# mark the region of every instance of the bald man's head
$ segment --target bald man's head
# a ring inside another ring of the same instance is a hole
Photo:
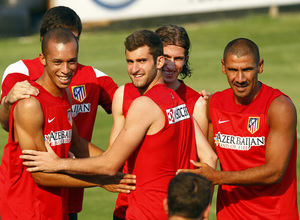
[[[260,56],[258,46],[252,41],[248,39],[244,38],[238,38],[228,43],[224,50],[223,57],[224,62],[226,63],[226,57],[229,55],[235,55],[238,57],[249,55],[253,56],[255,62],[258,66],[258,64],[260,60]]]

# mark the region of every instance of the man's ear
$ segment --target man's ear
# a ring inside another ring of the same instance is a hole
[[[260,74],[263,72],[264,62],[263,58],[262,60],[261,58],[258,65],[259,70],[258,71],[259,75]]]
[[[166,197],[163,201],[163,204],[165,212],[168,214],[168,202]]]
[[[46,66],[46,59],[44,55],[45,54],[40,53],[39,56],[40,62],[44,65],[42,66]]]
[[[189,59],[189,55],[188,54],[185,58],[185,65],[187,63]]]
[[[226,74],[226,68],[224,59],[221,59],[222,69],[222,73],[225,74]]]
[[[158,56],[157,59],[156,65],[157,69],[160,69],[164,66],[165,60],[164,56]]]

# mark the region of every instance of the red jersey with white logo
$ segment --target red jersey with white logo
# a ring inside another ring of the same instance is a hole
[[[128,172],[136,175],[136,190],[127,195],[129,204],[126,214],[126,219],[169,219],[163,208],[163,201],[167,195],[168,184],[172,178],[176,175],[176,171],[181,168],[190,168],[190,157],[192,148],[196,148],[194,129],[193,122],[185,104],[173,90],[168,88],[163,84],[157,84],[143,95],[152,99],[161,109],[165,116],[165,125],[160,131],[152,135],[146,135],[142,142],[128,160]]]
[[[183,81],[181,81],[181,85],[179,87],[176,91],[176,92],[181,99],[185,102],[190,114],[193,114],[195,104],[201,95],[197,92],[189,87],[185,85]],[[132,83],[129,83],[124,86],[123,108],[123,114],[126,119],[126,116],[129,108],[131,104],[134,99],[140,96],[140,94],[137,89]],[[126,212],[128,205],[127,193],[119,193],[117,199],[115,208],[114,215],[121,219],[125,219]],[[196,148],[192,148],[191,158],[195,161],[197,161],[197,155]],[[128,171],[127,162],[126,162],[123,168],[123,173],[128,173]]]
[[[262,84],[260,91],[256,98],[248,105],[237,105],[234,100],[233,89],[228,89],[214,94],[211,99],[210,106],[210,113],[213,126],[214,136],[214,140],[222,171],[237,171],[259,166],[265,164],[265,160],[266,142],[268,137],[269,129],[267,121],[267,112],[272,101],[279,96],[284,94],[278,90]],[[217,218],[220,219],[276,219],[284,219],[288,220],[295,219],[299,219],[297,204],[296,160],[297,150],[297,138],[295,137],[294,145],[286,171],[280,183],[276,184],[253,186],[244,186],[220,185],[217,198]]]
[[[108,76],[102,72],[90,66],[86,66],[78,64],[76,72],[69,87],[72,94],[73,103],[72,104],[72,114],[80,136],[89,141],[91,140],[95,119],[98,107],[99,104],[104,108],[107,113],[111,114],[111,106],[114,93],[117,88],[117,84]],[[32,60],[21,60],[8,66],[3,75],[1,90],[1,100],[11,89],[15,83],[26,80],[31,81],[35,81],[42,75],[44,68],[38,57]],[[81,211],[82,207],[83,193],[83,189],[77,188],[69,188],[70,192],[69,207],[70,213],[77,213]]]
[[[22,153],[18,142],[14,142],[13,117],[13,111],[16,104],[14,104],[11,109],[9,138],[4,150],[1,167],[4,178],[3,188],[1,197],[0,208],[1,218],[10,220],[17,219],[35,220],[46,219],[53,219],[57,220],[68,219],[68,192],[66,188],[50,187],[42,186],[35,183],[30,173],[26,171],[26,167],[22,163],[23,161],[19,157]],[[50,145],[57,155],[62,158],[66,158],[70,147],[72,134],[72,121],[71,108],[66,92],[63,97],[54,97],[36,82],[31,83],[39,89],[40,93],[36,98],[40,103],[44,117],[44,125],[43,127],[44,139],[48,141]]]

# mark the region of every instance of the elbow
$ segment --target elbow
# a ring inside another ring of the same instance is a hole
[[[9,127],[7,123],[4,123],[1,119],[1,126],[5,131],[9,132]]]
[[[99,168],[95,169],[97,171],[93,174],[101,175],[104,175],[113,176],[117,174],[118,170],[119,169],[116,169],[113,165],[109,164],[105,164],[104,166],[98,167]]]
[[[203,153],[202,155],[198,155],[199,160],[201,163],[205,163],[212,167],[212,168],[216,169],[217,167],[218,158],[216,154],[213,152],[214,153],[206,154],[204,158]]]
[[[275,184],[280,183],[284,175],[284,172],[283,171],[279,171],[274,173],[267,179],[266,185],[267,184]]]
[[[112,167],[108,167],[106,170],[106,173],[104,174],[111,176],[115,176],[117,174],[118,170]]]
[[[217,167],[218,157],[216,153],[213,152],[210,156],[210,159],[209,160],[211,161],[211,165],[215,170]]]
[[[215,165],[217,165],[218,157],[216,153],[214,153],[211,157],[211,159]]]
[[[262,184],[275,184],[280,183],[280,182],[282,179],[285,173],[285,171],[286,169],[282,167],[277,167],[276,169],[273,165],[272,167],[269,171],[269,173],[266,169],[265,174],[266,172],[264,180],[263,179]]]
[[[103,175],[114,176],[118,171],[118,164],[110,158],[105,155],[107,154],[105,154],[94,157],[88,158],[88,160],[90,163],[84,165],[87,169],[81,174],[88,173],[91,175]]]
[[[34,173],[31,173],[31,175],[34,181],[37,185],[44,185],[45,187],[45,181],[44,183],[45,177],[41,177],[43,176],[38,172]]]

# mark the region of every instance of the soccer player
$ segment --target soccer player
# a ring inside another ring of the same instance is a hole
[[[77,68],[78,52],[78,41],[71,31],[61,27],[52,29],[45,34],[42,43],[42,52],[39,56],[41,62],[44,67],[44,71],[41,77],[30,84],[39,89],[39,95],[18,101],[11,107],[9,139],[4,151],[1,169],[4,178],[0,204],[1,219],[19,219],[69,219],[68,212],[68,202],[67,191],[64,187],[88,187],[100,185],[100,179],[97,183],[91,182],[86,182],[80,179],[76,179],[69,175],[55,174],[48,174],[40,172],[31,173],[27,172],[25,167],[20,159],[21,151],[25,149],[32,149],[41,151],[45,151],[44,140],[48,142],[59,157],[66,158],[70,149],[76,157],[89,157],[88,145],[92,144],[79,137],[76,127],[72,120],[71,109],[67,93],[65,89],[69,86]]]
[[[167,219],[167,215],[163,209],[162,203],[167,194],[168,183],[174,176],[178,167],[190,168],[189,162],[191,157],[191,153],[196,151],[196,142],[203,142],[203,150],[214,154],[201,131],[197,123],[193,123],[193,119],[186,107],[185,103],[181,100],[174,90],[168,88],[163,84],[162,69],[164,64],[163,45],[159,37],[151,31],[143,30],[135,32],[126,38],[125,42],[127,67],[128,73],[134,85],[139,91],[141,96],[136,98],[131,104],[127,113],[124,126],[110,148],[102,155],[95,157],[80,159],[59,159],[48,146],[48,153],[29,150],[23,152],[22,158],[28,160],[23,163],[28,166],[28,171],[63,172],[81,174],[105,174],[114,175],[123,165],[128,158],[128,171],[136,176],[136,190],[128,195],[129,206],[126,213],[126,219]]]
[[[164,82],[167,86],[169,88],[173,89],[187,105],[188,108],[200,127],[205,137],[207,137],[208,127],[208,121],[206,115],[207,103],[203,96],[191,88],[185,85],[185,84],[182,80],[178,79],[179,75],[184,80],[187,76],[191,77],[192,71],[189,65],[189,58],[190,40],[186,30],[182,27],[176,25],[168,24],[160,27],[154,32],[158,34],[162,41],[164,46],[164,50],[165,64],[163,68],[163,74]]]
[[[72,95],[72,116],[78,128],[79,135],[85,139],[91,141],[95,118],[97,113],[98,105],[102,106],[109,115],[111,112],[111,106],[114,93],[117,87],[112,78],[95,68],[78,64],[76,72],[69,87]],[[4,73],[1,88],[1,99],[0,118],[2,127],[8,131],[8,125],[10,108],[13,103],[20,99],[27,98],[31,95],[38,95],[38,89],[32,86],[29,82],[37,79],[42,75],[44,68],[39,58],[30,60],[21,60],[8,66]],[[78,15],[70,8],[62,6],[58,6],[48,10],[43,17],[40,30],[41,41],[46,32],[55,27],[64,27],[70,29],[79,41],[82,29],[81,21]],[[77,213],[82,211],[83,189],[70,189],[69,209],[70,213],[70,218],[77,219]],[[98,155],[103,152],[97,148],[90,148],[90,155]]]
[[[226,75],[231,88],[215,93],[211,98],[209,106],[210,110],[210,119],[212,123],[215,148],[223,171],[216,171],[206,164],[193,163],[201,168],[194,171],[210,179],[212,183],[220,185],[217,198],[217,219],[244,219],[246,215],[248,219],[275,219],[298,220],[299,216],[297,204],[297,188],[296,167],[297,147],[296,120],[297,116],[294,104],[285,94],[264,84],[258,80],[258,74],[263,73],[264,60],[260,58],[258,46],[249,39],[239,38],[230,42],[225,48],[222,61],[222,72]]]
[[[190,76],[192,71],[189,66],[189,58],[190,40],[186,30],[182,27],[170,24],[158,28],[155,32],[161,39],[163,43],[164,49],[165,64],[164,64],[162,73],[164,81],[167,87],[173,89],[186,104],[188,109],[200,127],[206,137],[207,137],[208,127],[207,112],[206,114],[207,106],[207,102],[204,97],[194,90],[187,86],[185,84],[182,80],[178,79],[179,75],[184,79],[185,77]],[[113,102],[113,127],[110,139],[110,145],[111,145],[119,133],[119,131],[123,128],[126,115],[132,101],[140,95],[132,83],[129,83],[120,87],[115,94]],[[125,219],[127,204],[127,194],[119,193],[116,203],[114,214],[114,220]],[[123,172],[127,173],[127,164],[126,162],[123,168]],[[206,161],[203,155],[199,157],[204,161]],[[197,158],[190,158],[194,160]]]
[[[209,212],[208,204],[210,203],[212,192],[211,182],[202,176],[192,173],[180,173],[173,178],[170,182],[168,189],[168,195],[164,202],[164,207],[169,216],[169,220],[202,220],[204,216],[208,216],[208,214],[202,214],[205,212]]]

